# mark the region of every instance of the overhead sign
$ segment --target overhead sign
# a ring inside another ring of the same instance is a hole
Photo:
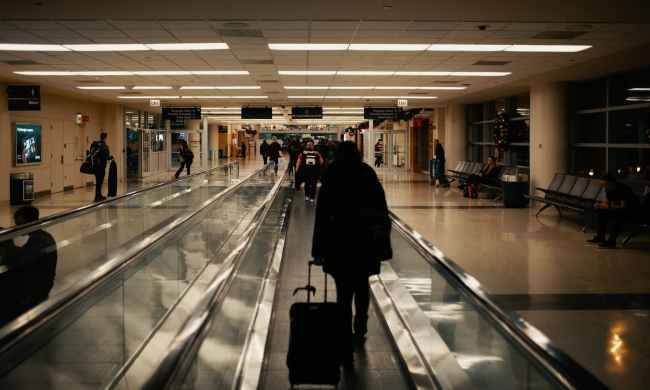
[[[406,99],[397,99],[397,106],[400,107],[407,107],[408,105],[408,100]]]
[[[272,119],[272,107],[241,107],[241,119]]]
[[[185,129],[187,126],[185,121],[192,120],[201,119],[201,106],[197,106],[193,107],[162,107],[162,121],[165,122],[166,120],[170,120],[170,125],[172,129]]]
[[[313,106],[311,107],[292,107],[292,119],[322,119],[323,115],[323,108],[320,106]]]
[[[160,107],[161,104],[159,99],[151,99],[150,102],[150,106],[153,107]]]
[[[397,107],[364,107],[364,119],[386,120],[388,119],[393,120],[397,120],[399,117],[400,109]]]
[[[40,111],[41,105],[40,86],[35,86],[17,85],[11,86],[11,85],[7,87],[8,105],[8,111]]]

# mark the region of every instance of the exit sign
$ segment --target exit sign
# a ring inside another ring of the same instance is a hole
[[[158,99],[151,99],[150,102],[150,106],[153,107],[160,107],[160,100]]]
[[[407,107],[408,105],[408,100],[406,99],[397,99],[397,106],[400,107]]]

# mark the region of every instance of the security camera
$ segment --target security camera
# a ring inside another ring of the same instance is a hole
[[[478,28],[480,31],[484,31],[488,29],[487,28],[490,26],[486,25],[479,25]]]

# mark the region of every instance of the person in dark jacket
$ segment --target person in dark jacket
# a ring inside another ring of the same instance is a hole
[[[299,183],[304,180],[305,184],[305,197],[306,201],[314,202],[315,200],[317,185],[321,172],[321,168],[323,164],[323,159],[320,153],[314,149],[314,145],[312,141],[307,141],[305,148],[299,155],[297,159],[296,170],[296,182]],[[298,183],[298,189],[301,187]]]
[[[180,140],[180,146],[178,150],[179,156],[181,160],[181,164],[179,168],[174,175],[177,180],[185,167],[187,170],[187,175],[190,176],[190,169],[193,161],[194,155],[190,148],[189,149],[188,143],[184,140]]]
[[[640,212],[641,208],[640,200],[630,187],[616,180],[614,174],[607,174],[604,178],[606,185],[605,189],[606,193],[606,201],[596,203],[594,206],[596,212],[597,234],[587,242],[598,244],[600,248],[611,249],[616,248],[620,228],[623,222],[627,220],[634,220],[634,217]],[[606,237],[609,231],[609,238]]]
[[[100,140],[96,141],[91,144],[90,151],[91,159],[93,166],[96,181],[95,196],[94,201],[97,202],[102,201],[107,199],[102,194],[102,189],[106,173],[107,162],[111,159],[110,151],[106,143],[107,135],[106,131],[100,134]]]
[[[447,187],[450,185],[446,177],[446,171],[445,167],[446,163],[445,151],[442,145],[438,139],[434,139],[434,155],[433,157],[434,165],[431,178],[434,185],[437,183],[442,186]]]
[[[2,304],[0,308],[0,327],[48,299],[51,290],[54,284],[57,262],[57,247],[54,238],[46,231],[39,229],[2,243],[0,264],[4,267],[0,272],[0,287],[1,293],[0,300]],[[23,206],[14,213],[15,224],[18,226],[39,220],[39,210],[32,206]]]
[[[335,278],[337,293],[337,302],[341,307],[343,318],[349,330],[349,355],[344,357],[344,363],[349,366],[352,362],[353,341],[363,342],[367,330],[369,295],[369,276],[380,273],[380,262],[392,258],[392,250],[390,240],[391,223],[384,191],[373,168],[363,162],[357,147],[353,142],[347,141],[339,146],[334,160],[322,177],[322,185],[318,197],[312,247],[312,255],[316,262],[323,264],[324,271]],[[353,245],[340,245],[340,240],[349,240]],[[355,315],[352,321],[352,299],[355,303]]]
[[[274,164],[274,171],[277,175],[280,155],[281,146],[280,145],[277,141],[276,137],[273,137],[271,143],[269,147],[269,158]]]
[[[265,164],[266,166],[268,162],[269,150],[269,145],[266,140],[267,139],[264,139],[261,144],[260,147],[260,153],[263,159],[264,166]]]

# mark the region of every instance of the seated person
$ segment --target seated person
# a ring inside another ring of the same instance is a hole
[[[2,295],[0,299],[0,326],[4,325],[27,311],[48,299],[49,295],[54,283],[57,261],[57,249],[55,240],[48,232],[39,229],[19,237],[0,243],[2,257],[0,261],[3,267],[0,271],[0,291]],[[30,206],[23,206],[14,213],[14,219],[17,226],[29,223],[39,219],[39,212],[37,208]]]
[[[488,182],[497,178],[498,173],[498,169],[495,158],[490,156],[486,164],[482,168],[479,175],[474,174],[469,176],[466,183],[467,187],[465,192],[468,197],[473,198],[477,198],[481,182]]]
[[[640,202],[636,195],[630,187],[616,180],[613,174],[608,174],[604,177],[606,188],[606,201],[596,203],[594,206],[596,212],[597,234],[587,242],[596,243],[602,248],[616,248],[616,243],[621,225],[624,221],[634,219],[636,214],[640,211]],[[609,238],[606,237],[609,232]]]

